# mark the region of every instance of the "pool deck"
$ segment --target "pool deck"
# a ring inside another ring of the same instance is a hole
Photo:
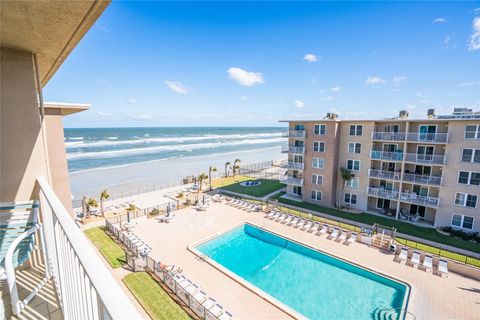
[[[480,282],[451,272],[444,278],[394,262],[392,254],[386,254],[357,242],[348,246],[326,239],[325,235],[319,236],[264,218],[264,214],[260,212],[248,212],[220,203],[212,203],[206,211],[197,211],[192,208],[175,211],[175,218],[169,223],[160,223],[157,219],[138,218],[134,232],[152,247],[151,257],[165,264],[173,264],[183,269],[183,274],[219,303],[237,319],[288,319],[292,318],[278,308],[247,289],[188,250],[187,246],[230,228],[243,222],[248,222],[267,229],[330,254],[357,264],[377,272],[408,283],[412,288],[408,309],[418,319],[477,319],[480,312]]]

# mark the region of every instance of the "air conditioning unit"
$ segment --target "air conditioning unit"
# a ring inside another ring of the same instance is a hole
[[[409,114],[407,110],[400,110],[399,113],[399,119],[404,119],[408,118]]]

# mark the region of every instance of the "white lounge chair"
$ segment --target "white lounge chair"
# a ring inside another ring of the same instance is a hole
[[[216,317],[218,318],[222,313],[223,315],[223,307],[221,305],[217,304],[214,305],[216,306],[214,306],[208,311]]]
[[[309,230],[313,225],[313,221],[309,220],[307,220],[307,221],[303,227],[300,229],[305,230]]]
[[[421,265],[420,264],[420,253],[415,251],[415,253],[414,251],[412,257],[410,261],[410,265],[413,267]]]
[[[275,211],[271,211],[267,213],[264,217],[265,218],[269,218],[273,217],[273,216],[275,213]]]
[[[335,240],[339,242],[345,241],[348,234],[349,233],[345,230],[342,230],[340,236]]]
[[[306,223],[306,219],[305,221],[303,218],[299,220],[294,226],[296,228],[300,228]]]
[[[310,229],[310,230],[307,231],[310,232],[315,233],[319,231],[320,225],[318,222],[315,222]]]
[[[293,220],[291,221],[286,225],[291,226],[296,225],[300,220],[301,222],[301,218],[297,217],[293,218],[295,219],[291,219]]]
[[[282,212],[278,211],[277,210],[275,214],[272,218],[272,220],[275,220],[279,218],[282,214]]]
[[[282,213],[274,220],[279,222],[287,218],[288,214],[284,213]]]
[[[396,257],[397,261],[401,263],[403,260],[406,263],[408,259],[408,250],[406,248],[402,248],[398,256]]]
[[[356,240],[357,234],[354,232],[352,232],[350,236],[345,242],[344,244],[349,245],[352,243],[356,242]]]
[[[281,221],[281,223],[286,224],[290,223],[295,217],[292,215],[288,214],[286,218],[285,219]]]
[[[422,265],[426,272],[428,270],[433,270],[432,258],[433,257],[429,255],[425,255],[424,260],[422,264]]]
[[[219,320],[231,320],[233,316],[227,311],[225,311],[219,318]]]
[[[438,266],[438,270],[439,274],[443,277],[444,273],[448,278],[448,262],[446,260],[440,259],[439,262]]]
[[[202,304],[207,300],[207,296],[205,292],[201,291],[197,293],[192,297],[201,304]]]
[[[217,301],[211,298],[209,298],[204,302],[203,301],[202,305],[205,309],[209,310],[213,308],[215,306],[216,302]]]
[[[325,234],[328,232],[328,225],[324,224],[322,228],[319,233],[320,235]]]
[[[336,239],[338,236],[340,231],[339,229],[335,227],[331,233],[327,238],[328,239]]]

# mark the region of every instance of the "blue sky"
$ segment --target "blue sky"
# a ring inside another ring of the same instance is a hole
[[[480,1],[462,2],[318,2],[289,3],[223,2],[117,2],[113,1],[44,89],[46,101],[91,103],[90,111],[67,117],[64,124],[68,127],[157,126],[277,126],[280,119],[321,118],[328,112],[338,112],[341,118],[371,118],[395,116],[400,109],[408,109],[412,117],[424,117],[427,108],[436,108],[438,113],[450,111],[453,106],[465,106],[480,110]]]

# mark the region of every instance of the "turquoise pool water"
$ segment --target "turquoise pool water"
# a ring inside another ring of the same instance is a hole
[[[379,310],[391,308],[402,308],[404,301],[408,296],[409,288],[405,285],[293,242],[251,225],[245,224],[197,246],[196,249],[239,276],[303,315],[311,319],[375,319],[378,314]],[[354,246],[350,249],[355,250]]]

